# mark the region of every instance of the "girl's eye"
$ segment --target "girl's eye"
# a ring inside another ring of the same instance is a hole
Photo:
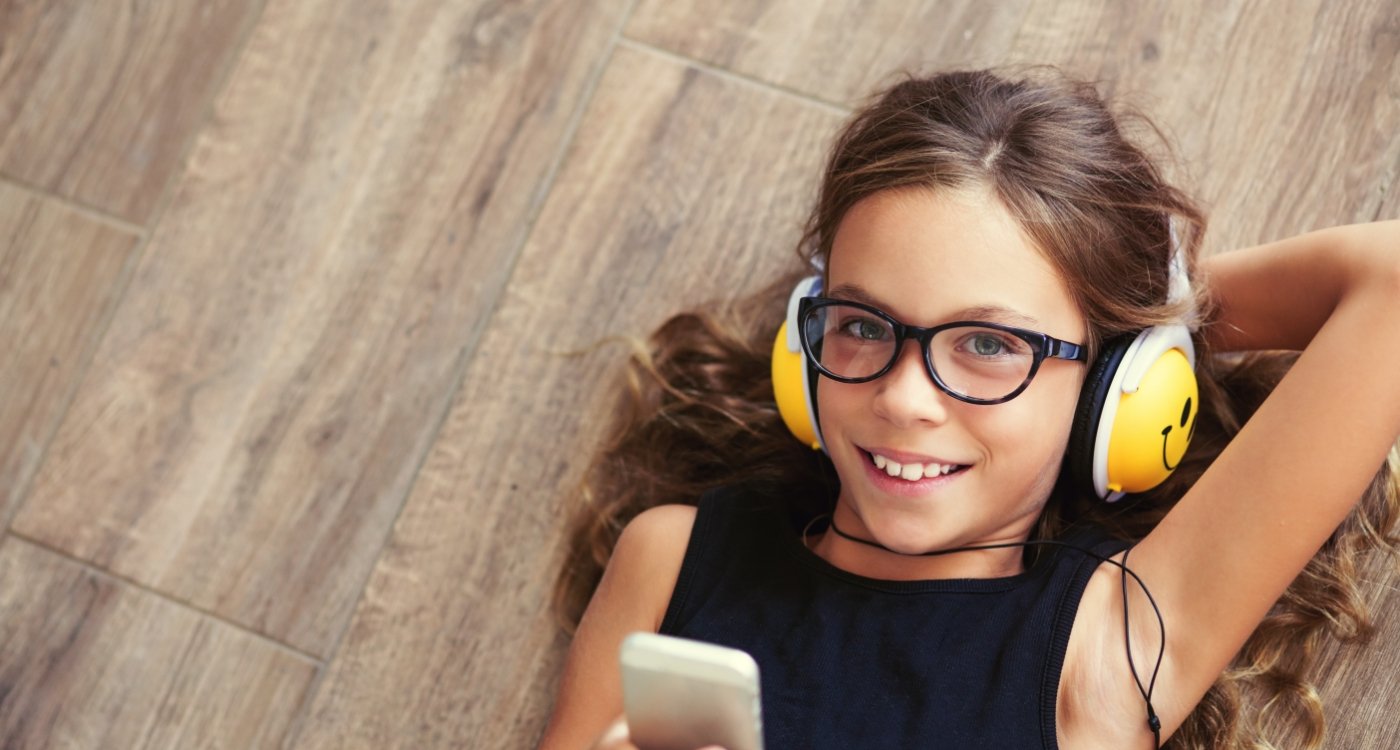
[[[964,342],[965,349],[975,356],[986,358],[998,358],[1016,356],[1027,354],[1026,345],[1021,340],[985,331],[970,334]]]
[[[841,329],[845,335],[864,341],[881,341],[886,338],[887,327],[877,320],[870,318],[849,318],[843,322]]]
[[[993,336],[984,334],[973,337],[972,342],[973,353],[983,356],[994,356],[1002,353],[1004,346],[1002,341]]]

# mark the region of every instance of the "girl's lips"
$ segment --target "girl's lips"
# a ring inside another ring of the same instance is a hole
[[[902,464],[915,463],[925,464],[932,463],[961,465],[960,462],[920,454],[916,454],[878,447],[867,448],[857,445],[857,449],[869,454],[877,454],[898,462]]]
[[[912,481],[889,475],[886,471],[877,467],[873,461],[872,454],[862,449],[858,449],[869,480],[876,488],[888,494],[906,497],[919,497],[941,490],[951,483],[957,481],[971,466],[962,466],[949,473]]]

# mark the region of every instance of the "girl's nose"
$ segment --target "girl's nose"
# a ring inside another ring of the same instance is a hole
[[[949,396],[940,390],[930,376],[920,347],[916,341],[906,341],[889,372],[875,381],[876,391],[873,407],[877,415],[901,427],[908,426],[920,422],[939,424],[946,421]]]

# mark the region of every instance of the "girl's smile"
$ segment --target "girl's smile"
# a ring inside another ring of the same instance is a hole
[[[863,449],[857,446],[857,450],[866,458],[865,465],[872,484],[880,490],[889,494],[907,497],[921,497],[936,492],[961,477],[972,466],[949,460],[915,455],[883,448]]]

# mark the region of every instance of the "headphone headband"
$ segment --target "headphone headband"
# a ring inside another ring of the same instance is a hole
[[[1181,317],[1180,321],[1191,333],[1199,329],[1198,311],[1195,296],[1192,291],[1186,263],[1185,250],[1180,244],[1175,225],[1170,216],[1167,220],[1170,244],[1174,252],[1169,263],[1169,279],[1168,302],[1188,301],[1189,305],[1188,311]]]

